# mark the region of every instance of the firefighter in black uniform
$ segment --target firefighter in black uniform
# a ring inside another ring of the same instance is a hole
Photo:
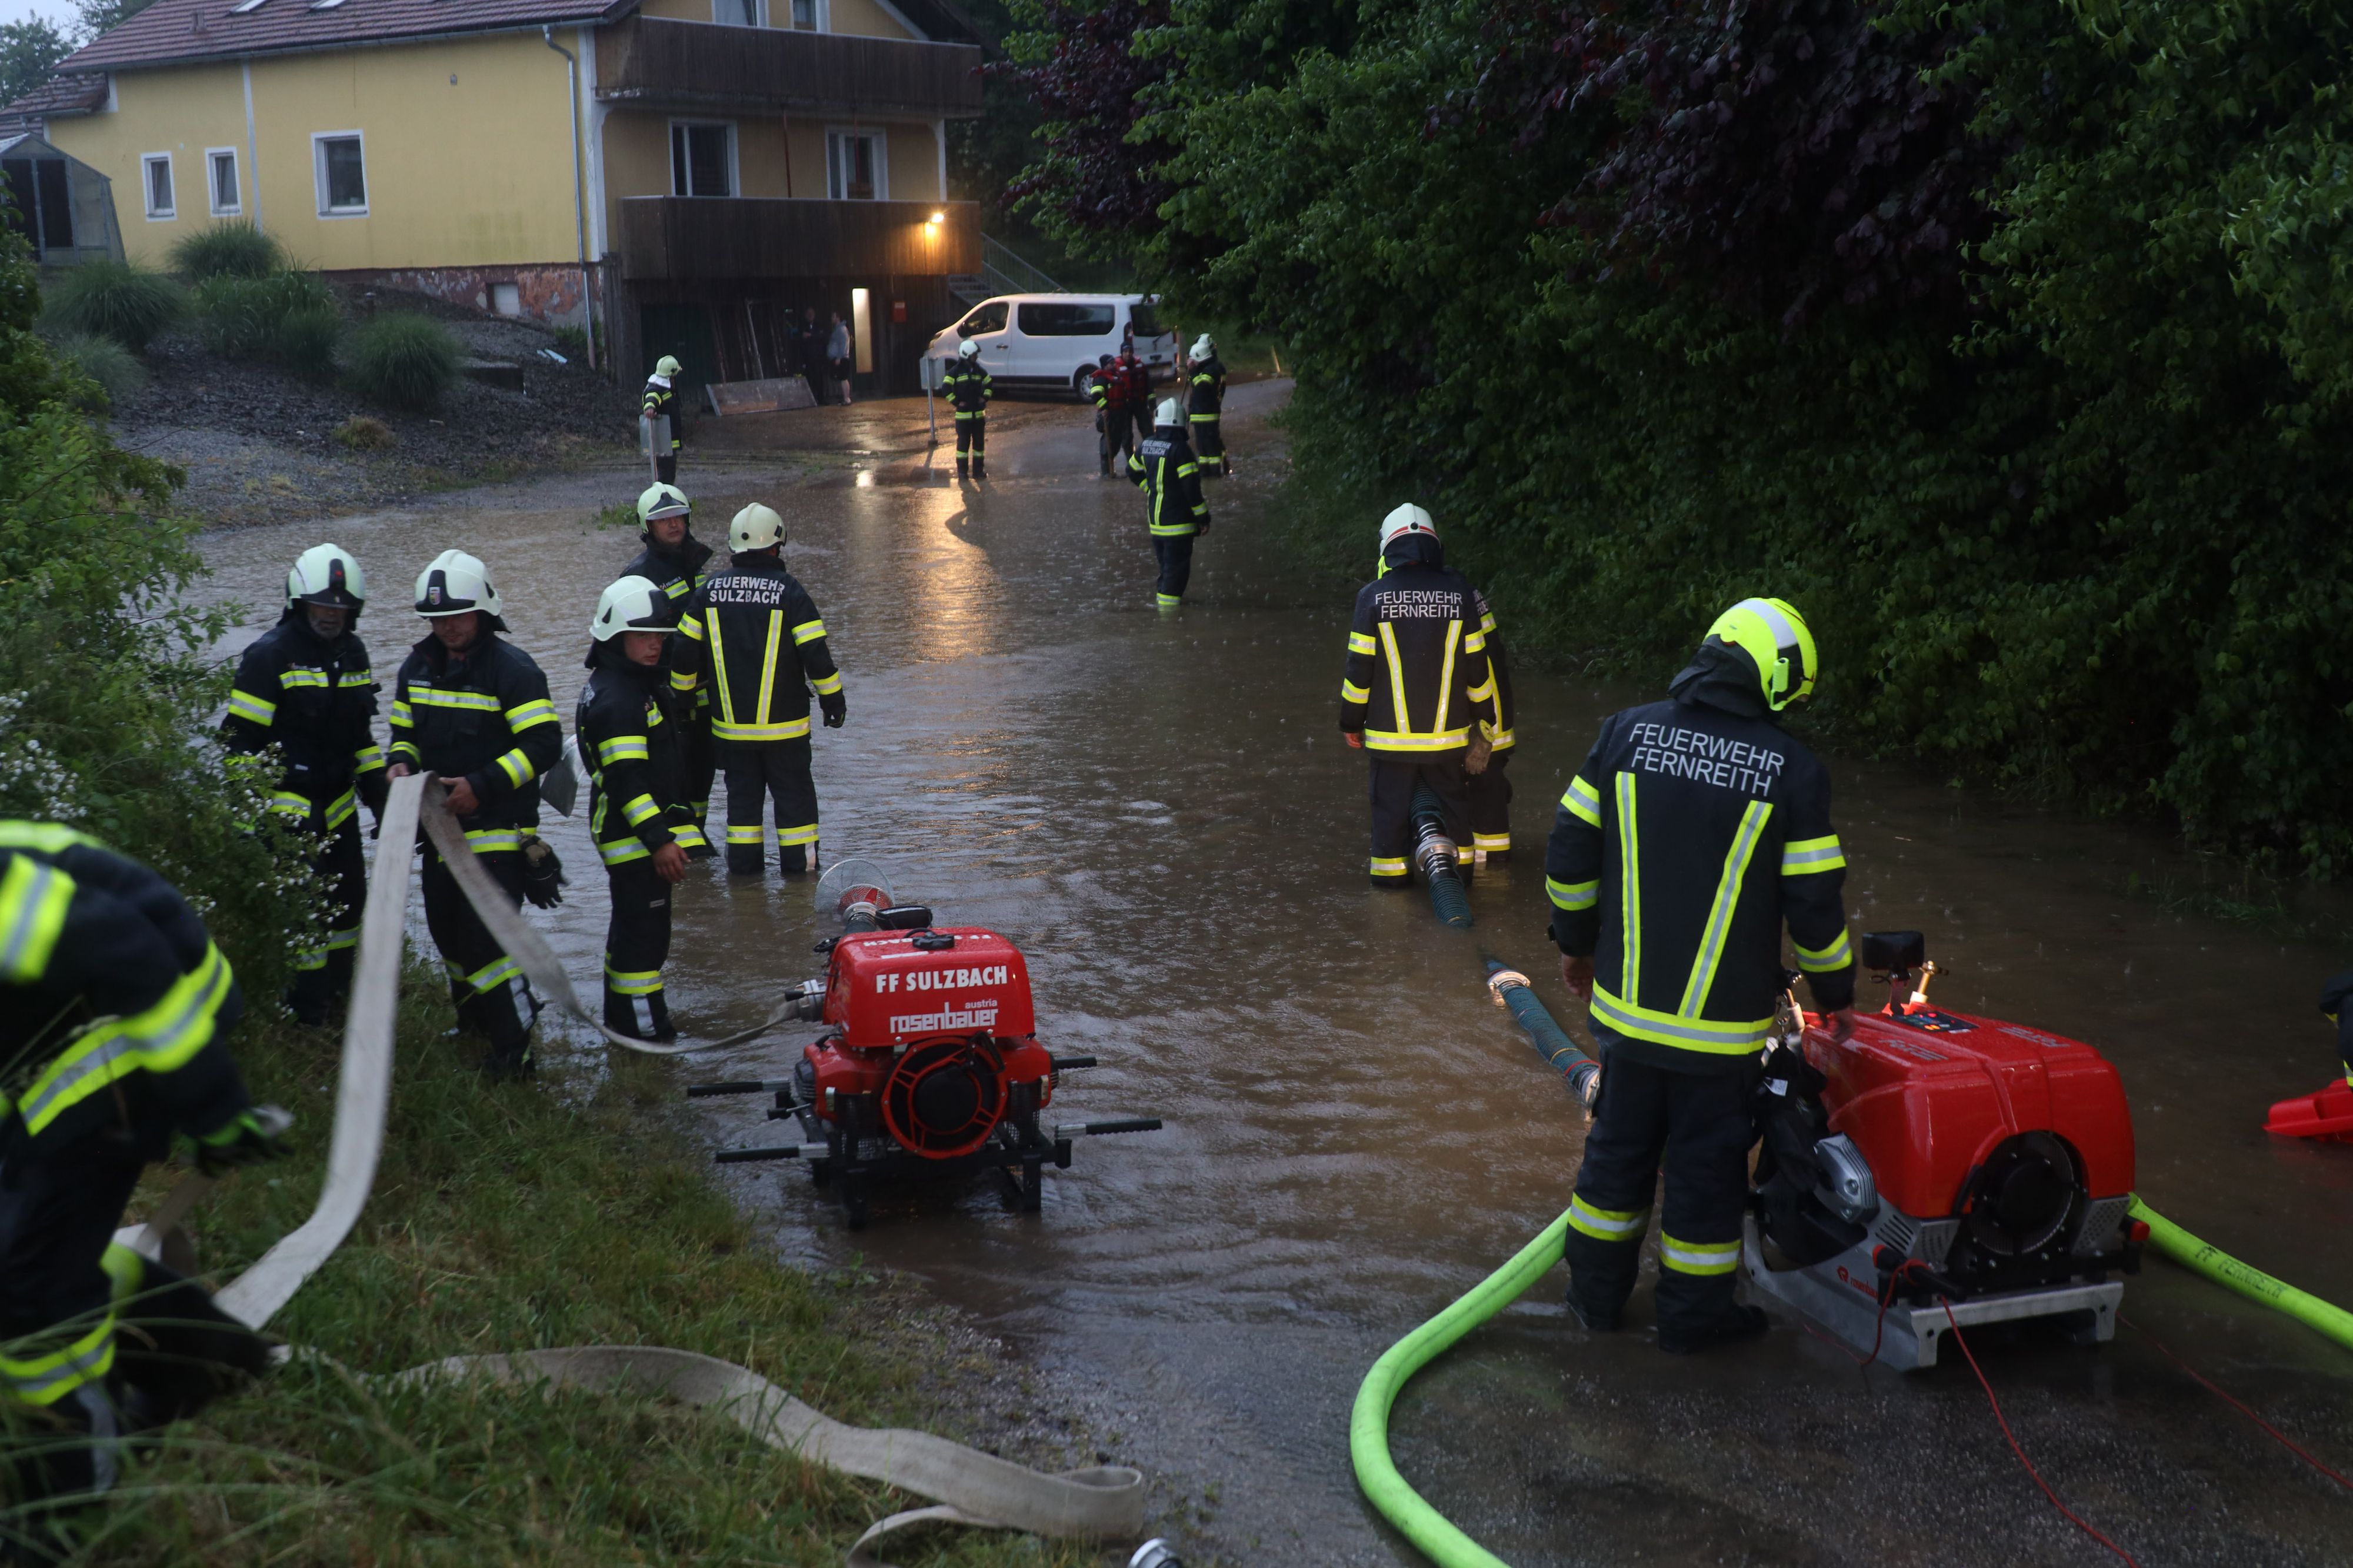
[[[1192,347],[1187,373],[1189,419],[1193,442],[1205,471],[1229,478],[1233,468],[1222,442],[1221,406],[1228,374],[1208,334],[1203,333]]]
[[[1461,574],[1447,568],[1430,515],[1409,502],[1392,510],[1381,525],[1382,574],[1359,591],[1349,633],[1339,724],[1347,744],[1368,752],[1371,816],[1370,877],[1377,887],[1403,888],[1408,880],[1413,798],[1419,784],[1429,784],[1440,805],[1451,840],[1465,843],[1469,816],[1467,770],[1485,765],[1485,730],[1496,721],[1494,695],[1480,630],[1475,593]]]
[[[432,623],[432,634],[414,646],[398,672],[391,713],[393,774],[433,771],[449,786],[448,805],[484,868],[518,907],[525,897],[543,908],[560,901],[561,869],[551,849],[537,838],[539,780],[562,752],[562,728],[543,672],[529,655],[493,634],[505,630],[500,597],[481,561],[453,549],[436,558],[417,579],[415,609]],[[428,927],[444,960],[460,1026],[480,1034],[489,1045],[483,1067],[494,1078],[514,1077],[531,1067],[530,1031],[539,1007],[518,964],[490,935],[438,853],[427,844],[421,882]]]
[[[1469,819],[1475,858],[1479,865],[1508,858],[1512,847],[1509,807],[1514,795],[1505,770],[1515,749],[1515,704],[1507,653],[1484,593],[1474,591],[1474,599],[1494,690],[1497,720],[1483,731],[1491,746],[1485,767],[1468,780]]]
[[[2336,1027],[2338,1047],[2339,1068],[2348,1087],[2353,1087],[2353,1005],[2347,1005],[2353,1002],[2353,969],[2334,975],[2325,984],[2320,1001],[2320,1010]]]
[[[1663,700],[1612,715],[1562,799],[1547,849],[1546,879],[1565,983],[1587,1000],[1604,1073],[1568,1221],[1569,1304],[1589,1331],[1614,1331],[1634,1280],[1662,1155],[1665,1175],[1656,1314],[1661,1349],[1681,1353],[1762,1333],[1764,1313],[1734,1301],[1759,1056],[1783,985],[1781,931],[1784,921],[1815,1002],[1841,1039],[1852,1030],[1853,963],[1841,899],[1845,858],[1831,820],[1829,776],[1812,752],[1780,730],[1775,716],[1812,691],[1818,667],[1814,641],[1799,614],[1784,601],[1749,598],[1722,615]]]
[[[1158,567],[1155,602],[1165,611],[1180,605],[1188,582],[1195,536],[1208,531],[1212,521],[1199,481],[1198,465],[1187,437],[1176,399],[1163,399],[1152,435],[1138,444],[1127,459],[1127,476],[1145,491],[1148,526]]]
[[[957,361],[944,371],[939,387],[954,411],[957,473],[960,479],[967,477],[967,457],[970,479],[985,479],[987,407],[993,395],[993,379],[977,362],[979,343],[967,338],[959,345]]]
[[[641,418],[666,420],[666,426],[656,426],[654,456],[657,483],[670,484],[675,482],[678,454],[682,446],[682,423],[674,383],[683,370],[678,359],[666,355],[658,361],[654,373],[648,379],[641,396]]]
[[[690,695],[702,689],[708,671],[712,731],[728,791],[726,855],[730,873],[758,876],[764,869],[763,807],[773,797],[781,869],[789,875],[807,871],[818,843],[818,808],[811,772],[809,691],[815,689],[827,728],[839,727],[846,718],[846,699],[820,616],[805,588],[781,563],[784,522],[774,510],[755,502],[737,512],[729,528],[733,570],[712,576],[688,599],[673,647],[672,689]]]
[[[689,499],[674,486],[658,484],[646,489],[637,501],[645,548],[624,568],[624,574],[645,577],[662,588],[675,616],[688,596],[703,583],[712,550],[691,534]],[[698,691],[692,703],[681,704],[676,718],[683,759],[685,797],[697,828],[705,828],[716,760],[709,726],[709,692]],[[708,858],[708,845],[696,858]]]
[[[649,1041],[674,1038],[660,976],[671,937],[671,887],[683,880],[690,849],[709,849],[686,798],[686,756],[680,714],[691,709],[691,699],[674,700],[662,666],[678,608],[650,578],[623,576],[603,591],[591,627],[590,676],[578,700],[575,742],[591,784],[590,829],[610,884],[611,908],[604,962],[604,1023],[617,1032]]]
[[[322,944],[299,952],[286,1005],[301,1024],[325,1026],[349,989],[353,953],[365,897],[365,866],[357,817],[363,800],[380,817],[387,783],[385,758],[371,734],[377,688],[365,649],[353,629],[366,598],[364,574],[356,559],[331,543],[303,552],[288,574],[285,607],[278,625],[249,646],[241,658],[222,729],[225,745],[233,752],[256,753],[275,745],[282,763],[272,805],[327,842],[311,867],[328,892],[328,926]]]
[[[230,966],[185,899],[153,870],[58,824],[0,820],[0,1402],[31,1412],[32,1451],[0,1458],[0,1490],[24,1500],[104,1491],[114,1480],[120,1435],[187,1415],[237,1377],[267,1369],[267,1346],[216,1308],[203,1289],[111,1241],[145,1164],[164,1156],[176,1134],[191,1138],[206,1172],[279,1155],[283,1113],[254,1107],[222,1037],[242,1013],[242,997]],[[47,1524],[25,1523],[19,1540],[42,1560],[68,1546]],[[6,1557],[9,1528],[0,1525],[0,1557]],[[139,1325],[118,1342],[118,1321]]]

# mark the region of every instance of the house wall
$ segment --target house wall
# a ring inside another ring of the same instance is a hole
[[[799,117],[712,115],[674,117],[730,121],[735,127],[736,165],[743,196],[824,198],[828,192],[824,135],[834,121]],[[605,117],[602,129],[607,235],[619,232],[619,203],[627,197],[673,195],[670,143],[671,114],[617,109]],[[940,156],[936,128],[933,122],[869,121],[859,123],[885,132],[889,195],[893,200],[934,201],[945,199],[940,182]]]
[[[206,147],[237,147],[246,220],[256,219],[303,266],[338,271],[557,263],[578,258],[567,64],[533,34],[257,59],[250,64],[254,136],[248,142],[244,68],[236,64],[117,73],[112,110],[58,122],[55,142],[113,179],[127,253],[161,265],[173,241],[210,223],[204,182]],[[354,130],[362,132],[368,205],[365,216],[322,216],[312,134]],[[141,154],[171,151],[178,201],[174,221],[149,221],[143,216]],[[576,52],[580,34],[567,31],[560,40]]]
[[[819,13],[827,31],[901,39],[913,38],[918,36],[873,0],[819,0]],[[638,11],[644,16],[710,23],[714,20],[712,0],[642,0]],[[767,26],[790,29],[792,13],[790,0],[768,0]]]

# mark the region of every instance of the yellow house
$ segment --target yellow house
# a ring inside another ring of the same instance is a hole
[[[689,382],[748,379],[797,369],[800,346],[791,327],[808,310],[851,322],[860,374],[885,390],[912,386],[922,345],[961,310],[949,281],[981,272],[976,206],[946,199],[945,122],[980,112],[977,31],[955,0],[160,0],[66,59],[42,113],[51,143],[110,177],[126,254],[161,265],[174,240],[214,222],[252,222],[307,268],[589,331],[622,375],[632,378],[663,352],[687,362]]]

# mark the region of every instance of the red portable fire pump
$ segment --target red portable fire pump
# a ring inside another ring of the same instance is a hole
[[[799,1016],[830,1026],[828,1033],[806,1047],[789,1081],[735,1081],[690,1087],[689,1097],[772,1092],[769,1120],[791,1120],[807,1142],[774,1147],[722,1150],[720,1163],[799,1158],[840,1197],[851,1229],[863,1228],[875,1182],[988,1171],[998,1179],[1008,1208],[1035,1213],[1041,1207],[1043,1165],[1069,1168],[1075,1138],[1159,1130],[1156,1117],[1046,1125],[1041,1120],[1064,1072],[1096,1066],[1093,1056],[1054,1057],[1038,1040],[1027,962],[1010,941],[981,927],[934,925],[929,907],[893,903],[883,873],[869,860],[839,861],[819,880],[818,903],[839,916],[844,932],[817,945],[829,958],[827,974],[799,986]]]
[[[1831,1330],[1849,1345],[1898,1369],[1932,1365],[1947,1328],[2031,1318],[2062,1318],[2083,1344],[2112,1339],[2123,1286],[2111,1273],[2137,1271],[2140,1242],[2127,1214],[2134,1180],[2134,1138],[2116,1070],[2090,1047],[2033,1028],[1931,1008],[1925,989],[1935,971],[1919,931],[1866,934],[1862,961],[1891,984],[1890,1003],[1841,1043],[1789,1000],[1767,1061],[1757,1210],[1775,1258],[1759,1243],[1759,1218],[1749,1219],[1743,1260],[1753,1287]]]

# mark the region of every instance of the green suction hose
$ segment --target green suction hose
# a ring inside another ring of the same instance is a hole
[[[1424,1365],[1522,1296],[1561,1258],[1567,1220],[1565,1213],[1494,1273],[1390,1348],[1372,1367],[1357,1394],[1350,1421],[1351,1458],[1361,1489],[1388,1521],[1440,1568],[1509,1568],[1437,1511],[1406,1482],[1390,1458],[1387,1428],[1393,1404],[1405,1383]]]
[[[2130,1215],[2149,1226],[2149,1241],[2160,1253],[2186,1268],[2286,1315],[2349,1349],[2353,1349],[2353,1314],[2233,1258],[2157,1214],[2135,1196],[2130,1204]]]

